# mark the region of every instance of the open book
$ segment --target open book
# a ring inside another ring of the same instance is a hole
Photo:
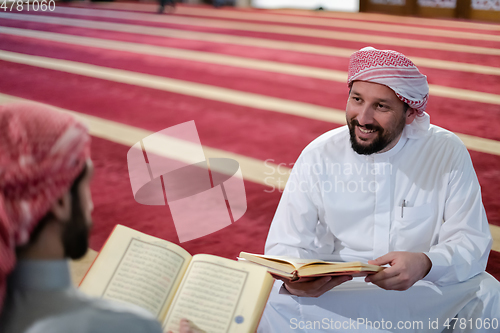
[[[207,332],[254,332],[258,325],[274,280],[265,268],[211,255],[201,254],[193,256],[179,246],[172,243],[117,224],[80,285],[80,290],[90,295],[135,304],[149,311],[162,322],[164,331],[178,332],[180,319],[186,318],[192,321],[201,329]]]
[[[293,281],[300,279],[302,277],[314,277],[327,276],[344,275],[361,276],[375,273],[383,269],[383,267],[359,262],[329,262],[316,259],[304,259],[281,256],[258,255],[245,252],[241,252],[239,256],[239,261],[247,261],[262,266],[266,267],[271,274],[290,279]]]

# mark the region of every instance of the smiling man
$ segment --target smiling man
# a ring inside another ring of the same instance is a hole
[[[350,90],[346,108],[347,125],[325,133],[306,147],[295,164],[272,223],[266,244],[266,254],[339,261],[359,261],[388,266],[383,271],[365,278],[345,276],[316,278],[299,282],[277,281],[259,328],[260,332],[307,331],[402,331],[407,332],[438,331],[452,327],[457,320],[468,321],[468,327],[455,325],[457,331],[498,331],[499,326],[483,325],[497,321],[500,310],[500,283],[484,271],[492,241],[477,179],[467,149],[453,133],[430,124],[430,116],[425,112],[429,91],[427,79],[408,58],[398,52],[377,50],[368,46],[350,57],[348,84]]]
[[[394,147],[399,140],[406,124],[411,124],[417,114],[414,109],[410,109],[408,113],[409,106],[405,103],[399,100],[393,91],[385,85],[377,84],[361,81],[354,81],[352,85],[346,113],[351,141],[352,148],[356,153],[366,155],[388,151]]]

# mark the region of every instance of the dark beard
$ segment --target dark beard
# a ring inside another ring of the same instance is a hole
[[[392,141],[396,139],[403,130],[405,125],[405,118],[404,116],[396,126],[395,131],[386,130],[379,126],[368,124],[362,127],[368,130],[376,130],[378,135],[372,143],[368,145],[363,145],[357,142],[355,131],[355,127],[360,125],[356,119],[353,119],[349,122],[348,120],[348,126],[350,134],[351,148],[357,153],[361,155],[370,155],[379,152],[388,146]]]
[[[65,223],[65,227],[63,231],[62,240],[66,257],[68,257],[74,260],[82,258],[86,253],[88,248],[89,228],[84,214],[82,209],[78,191],[71,191],[72,197],[72,211],[70,220]]]

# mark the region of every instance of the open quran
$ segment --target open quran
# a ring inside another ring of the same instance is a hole
[[[383,269],[383,267],[359,262],[334,262],[324,261],[317,259],[305,259],[280,256],[258,255],[245,252],[241,252],[239,256],[239,261],[247,261],[268,269],[269,273],[280,277],[289,279],[293,281],[298,280],[302,277],[312,277],[329,276],[344,275],[361,276],[375,273]]]
[[[142,233],[118,224],[113,231],[80,284],[80,290],[87,294],[137,305],[149,311],[162,322],[164,331],[178,332],[180,319],[187,318],[196,324],[201,329],[207,332],[255,332],[258,325],[274,280],[265,268],[207,254],[199,254],[192,256],[185,250],[176,244]]]

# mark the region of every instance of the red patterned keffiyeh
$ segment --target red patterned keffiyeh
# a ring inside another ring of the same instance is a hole
[[[46,214],[54,202],[70,188],[74,180],[82,170],[86,161],[90,156],[90,138],[86,127],[68,114],[62,113],[40,104],[32,103],[17,103],[13,104],[0,105],[0,312],[5,294],[7,276],[15,266],[15,248],[29,241],[30,234],[37,224]]]
[[[426,76],[420,73],[418,69],[411,60],[402,54],[394,51],[386,50],[378,50],[372,47],[365,47],[351,55],[349,65],[348,82],[349,88],[353,81],[359,80],[381,84],[390,88],[395,92],[399,99],[406,103],[412,108],[416,110],[419,115],[423,114],[427,104],[429,89]]]

